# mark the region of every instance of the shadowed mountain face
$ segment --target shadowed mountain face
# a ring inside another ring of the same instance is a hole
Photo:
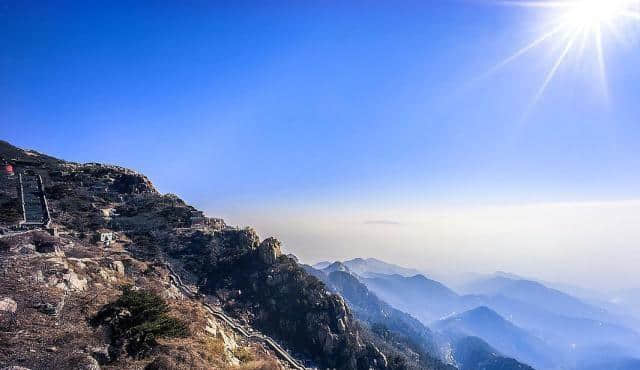
[[[460,290],[473,294],[480,294],[490,296],[504,296],[550,312],[566,316],[595,320],[632,328],[640,328],[640,321],[628,313],[633,311],[632,306],[626,309],[611,302],[603,302],[599,299],[588,299],[578,298],[561,290],[553,288],[544,283],[502,273],[496,273],[494,276],[479,278],[463,286]],[[586,289],[567,286],[571,291],[581,291],[587,295]]]
[[[604,369],[611,370],[636,370],[640,369],[640,359],[630,358],[621,358],[608,361],[602,361],[589,364],[585,364],[579,365],[582,370],[600,370]]]
[[[578,361],[582,351],[587,351],[591,348],[609,348],[612,357],[619,351],[630,352],[639,356],[640,335],[624,325],[629,322],[633,325],[634,319],[613,314],[599,307],[594,306],[558,290],[549,288],[540,283],[519,278],[513,279],[499,276],[477,280],[467,286],[466,291],[475,290],[483,295],[474,295],[462,296],[463,306],[470,307],[481,305],[486,305],[517,325],[542,338],[555,348],[566,353],[570,362]]]
[[[480,338],[469,336],[454,341],[452,346],[453,353],[457,364],[460,370],[475,370],[479,369],[488,370],[534,370],[530,366],[523,364],[511,358],[503,357],[492,347]]]
[[[639,339],[637,333],[630,329],[603,321],[573,317],[559,314],[501,295],[495,296],[462,296],[466,306],[471,307],[483,304],[494,310],[504,317],[540,338],[544,338],[546,342],[562,351],[574,352],[575,348],[585,348],[607,344],[614,344],[621,347],[635,347]]]
[[[490,345],[506,355],[533,365],[538,368],[547,369],[553,367],[553,350],[541,340],[514,325],[489,308],[482,306],[435,323],[434,328],[445,333],[453,339],[469,336],[480,337]]]
[[[368,278],[361,279],[369,289],[376,293],[382,299],[398,308],[415,316],[425,323],[432,322],[452,313],[456,312],[460,298],[456,293],[439,282],[427,278],[422,275],[417,275],[409,277],[405,277],[398,275],[384,275],[378,274]]]
[[[607,319],[611,320],[611,316],[604,309],[587,304],[576,298],[555,289],[549,288],[540,283],[534,281],[521,279],[516,279],[504,277],[492,277],[494,278],[483,279],[475,281],[467,285],[464,289],[467,292],[492,296],[497,295],[501,295],[556,313],[570,315],[574,317],[578,317],[594,319]]]

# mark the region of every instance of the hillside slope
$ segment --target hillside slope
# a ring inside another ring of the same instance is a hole
[[[277,369],[287,367],[270,348],[260,341],[253,341],[243,337],[226,322],[209,313],[201,302],[183,295],[172,281],[170,272],[164,264],[145,262],[133,257],[117,242],[108,248],[81,240],[69,235],[54,237],[39,230],[0,238],[0,270],[3,278],[0,287],[0,368],[7,366],[21,366],[28,369],[98,369],[102,367],[117,369],[237,369],[264,368]],[[125,304],[110,320],[94,320],[101,312],[107,316],[108,308],[125,296],[146,297],[151,304],[143,310],[144,316],[134,331],[125,331],[115,336],[115,323],[131,322],[133,306]],[[123,293],[124,285],[137,288],[138,295]],[[165,303],[169,312],[156,314],[157,320],[149,320]],[[186,332],[181,332],[181,324],[186,326]],[[173,318],[180,320],[172,323]]]

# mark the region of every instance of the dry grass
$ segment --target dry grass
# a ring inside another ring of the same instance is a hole
[[[251,362],[255,360],[255,355],[248,350],[247,348],[243,347],[237,347],[234,352],[234,356],[239,359],[241,363],[247,363]]]
[[[236,367],[231,368],[233,369],[242,370],[279,370],[283,368],[276,362],[272,360],[258,360],[242,364]]]
[[[226,353],[224,343],[222,339],[218,338],[208,337],[201,342],[203,347],[202,353],[204,358],[211,364],[216,364],[220,362],[226,360]]]

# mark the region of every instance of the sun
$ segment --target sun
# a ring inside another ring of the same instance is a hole
[[[579,29],[592,29],[600,27],[604,24],[613,25],[618,19],[622,19],[628,16],[632,16],[634,5],[637,5],[637,1],[627,0],[573,0],[575,1],[555,2],[555,6],[566,9],[561,20],[570,28]]]
[[[491,73],[512,62],[533,49],[539,47],[553,39],[560,42],[559,53],[550,69],[547,73],[531,105],[533,106],[540,99],[561,65],[565,62],[570,52],[578,50],[581,56],[587,47],[594,47],[601,82],[606,97],[607,85],[604,41],[608,33],[616,35],[621,33],[620,29],[630,22],[640,22],[640,0],[547,0],[507,1],[498,1],[498,4],[523,8],[541,8],[547,11],[548,20],[540,37],[521,48],[491,69]]]

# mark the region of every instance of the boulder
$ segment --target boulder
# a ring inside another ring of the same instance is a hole
[[[7,297],[0,299],[0,311],[10,312],[11,313],[15,313],[17,309],[17,303],[12,299],[8,297]]]
[[[40,253],[52,253],[56,251],[56,243],[54,238],[46,234],[41,233],[37,233],[33,235],[32,240],[36,251]]]
[[[376,369],[388,369],[388,361],[386,357],[376,346],[372,344],[368,344],[366,349],[368,357],[369,357],[371,362],[374,364]]]
[[[79,278],[77,274],[73,271],[69,271],[69,273],[63,275],[63,279],[68,289],[74,291],[83,291],[87,289],[87,280]]]
[[[267,238],[259,245],[258,250],[258,255],[261,261],[266,264],[271,265],[276,262],[278,257],[282,254],[281,249],[281,243],[277,239],[273,238]]]
[[[49,303],[41,303],[36,305],[33,307],[39,311],[39,312],[52,316],[56,316],[58,312],[56,306],[53,305]]]
[[[293,254],[288,254],[287,257],[291,259],[297,263],[299,263],[299,259]]]
[[[111,357],[109,351],[109,349],[107,345],[100,347],[95,347],[91,348],[91,355],[100,365],[104,365],[110,363],[111,361]]]
[[[97,360],[89,355],[82,353],[76,353],[69,356],[63,360],[63,369],[89,370],[100,370],[101,368]]]
[[[125,274],[125,267],[122,261],[113,261],[112,264],[112,269],[120,276],[124,276]]]
[[[242,254],[256,249],[259,244],[259,237],[254,229],[250,228],[238,229],[227,228],[221,232],[225,249],[234,250]]]
[[[336,350],[336,346],[339,340],[339,338],[336,334],[332,333],[328,326],[322,325],[319,329],[318,336],[322,350],[326,353],[332,353]]]

